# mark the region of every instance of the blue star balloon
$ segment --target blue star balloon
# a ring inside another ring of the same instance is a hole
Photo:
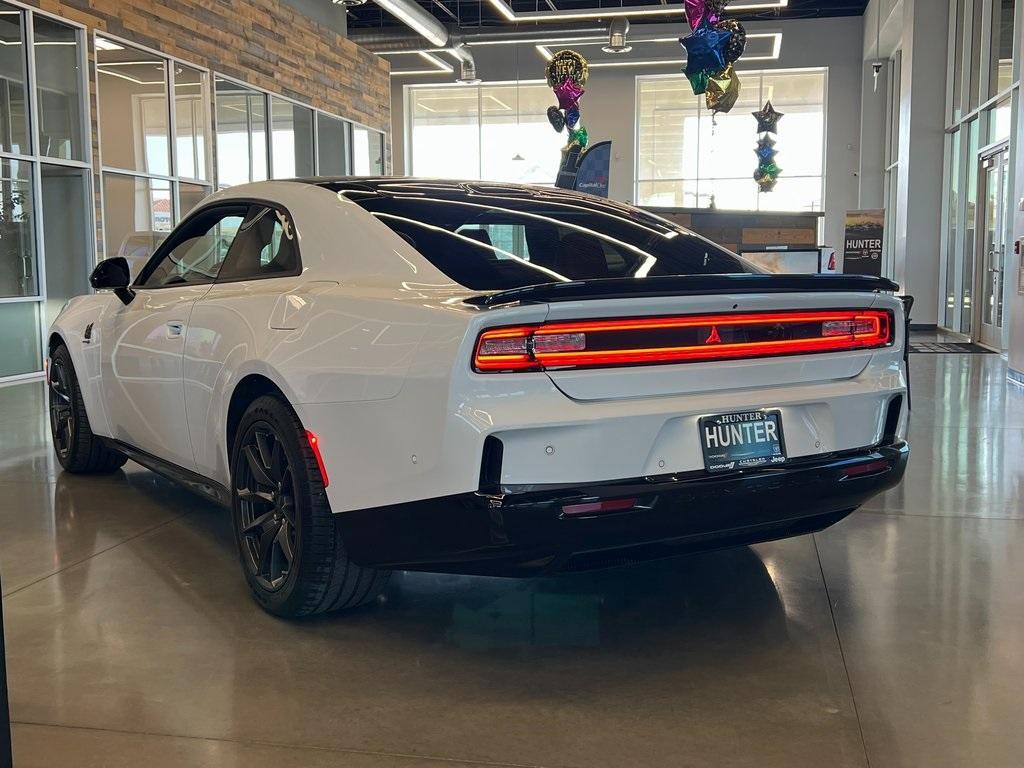
[[[758,140],[757,148],[754,150],[760,162],[770,162],[777,153],[774,147],[775,142],[770,137],[766,136]]]
[[[733,32],[716,29],[705,23],[700,26],[690,35],[680,39],[680,43],[685,49],[687,53],[685,72],[688,76],[702,71],[715,72],[722,70],[726,66],[725,51]]]
[[[580,117],[580,112],[577,106],[569,109],[565,113],[565,124],[571,128],[574,128],[579,121]]]

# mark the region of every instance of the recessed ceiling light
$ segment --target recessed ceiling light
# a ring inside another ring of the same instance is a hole
[[[125,47],[111,40],[97,36],[95,40],[95,45],[97,49],[110,51],[123,50]]]

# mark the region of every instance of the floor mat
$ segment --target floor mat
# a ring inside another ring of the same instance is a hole
[[[948,342],[918,342],[910,342],[910,353],[933,353],[982,354],[997,354],[992,350],[974,343]]]

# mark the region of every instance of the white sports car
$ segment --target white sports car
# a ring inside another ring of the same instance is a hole
[[[130,458],[230,507],[244,574],[258,602],[272,613],[294,616],[356,606],[377,596],[392,568],[511,576],[591,568],[807,533],[830,525],[902,478],[908,455],[904,309],[891,281],[859,276],[765,274],[710,241],[639,209],[576,193],[515,185],[379,178],[261,182],[216,193],[190,213],[132,278],[122,256],[100,262],[90,280],[99,293],[70,300],[50,332],[48,376],[53,444],[67,472],[111,472]]]

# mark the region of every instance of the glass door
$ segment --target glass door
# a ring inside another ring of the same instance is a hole
[[[983,237],[981,256],[979,260],[979,275],[980,295],[977,342],[995,349],[1002,349],[1004,266],[1007,250],[1007,205],[1009,201],[1009,150],[1004,147],[982,159],[981,179],[984,195],[980,221]]]

